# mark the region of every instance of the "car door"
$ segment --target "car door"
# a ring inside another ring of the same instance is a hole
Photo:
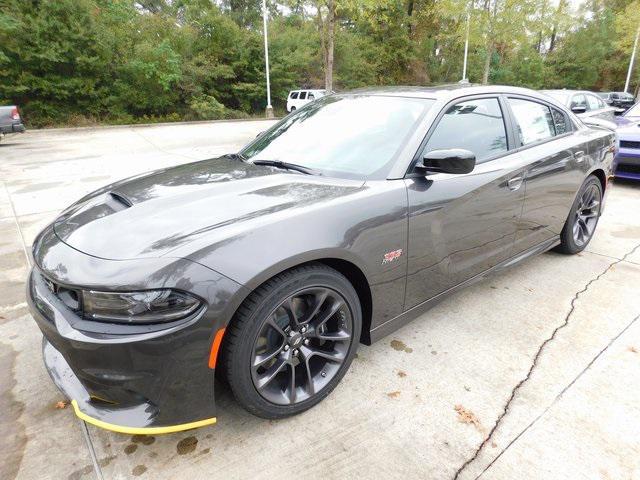
[[[514,246],[514,255],[539,246],[558,237],[566,220],[571,205],[584,177],[583,167],[588,154],[584,142],[568,115],[541,100],[518,96],[510,96],[507,101],[511,110],[514,127],[518,132],[517,141],[518,153],[528,165],[524,173],[526,194]]]
[[[476,156],[476,166],[471,173],[458,175],[439,173],[423,175],[411,174],[405,178],[407,188],[409,209],[408,268],[405,309],[415,306],[509,258],[511,252],[524,199],[523,179],[524,165],[510,150],[513,143],[513,135],[505,114],[503,100],[498,96],[483,96],[460,99],[449,104],[444,108],[423,142],[415,160],[421,159],[427,152],[440,149],[461,148],[472,151]]]

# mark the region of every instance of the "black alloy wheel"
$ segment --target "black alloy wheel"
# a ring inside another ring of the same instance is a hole
[[[579,191],[566,221],[560,237],[561,243],[556,249],[563,253],[574,254],[584,250],[593,236],[601,213],[603,192],[602,187],[599,179],[594,176],[589,176]]]
[[[591,182],[582,193],[579,198],[578,208],[576,209],[573,227],[573,236],[575,244],[579,247],[585,247],[593,235],[598,219],[600,213],[601,193],[597,185]]]
[[[348,353],[353,331],[353,320],[345,299],[341,294],[329,288],[323,287],[310,287],[297,292],[285,299],[264,321],[258,337],[254,345],[251,367],[253,383],[262,397],[275,404],[284,405],[299,403],[310,398],[329,384],[338,372]]]
[[[358,347],[362,322],[362,315],[358,295],[349,280],[337,271],[323,264],[307,264],[277,275],[253,291],[237,311],[225,334],[222,353],[225,376],[237,401],[248,411],[264,418],[276,419],[294,415],[310,408],[327,396],[339,382],[350,366]]]

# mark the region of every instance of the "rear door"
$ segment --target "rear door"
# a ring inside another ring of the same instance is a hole
[[[442,111],[427,135],[416,157],[416,161],[432,150],[458,148],[470,150],[476,155],[476,167],[470,174],[457,175],[440,173],[424,175],[413,174],[405,178],[408,191],[409,212],[408,269],[405,309],[413,307],[509,258],[511,254],[524,199],[523,179],[524,167],[520,158],[512,154],[513,138],[503,99],[496,96],[465,97],[450,103]]]
[[[514,254],[533,248],[545,242],[558,237],[562,229],[575,196],[584,178],[584,169],[588,153],[584,138],[576,128],[569,116],[560,110],[540,100],[519,96],[509,96],[508,101],[517,135],[517,143],[518,153],[528,165],[525,172],[525,187],[526,195],[514,246]]]

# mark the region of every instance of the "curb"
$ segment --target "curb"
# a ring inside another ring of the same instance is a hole
[[[31,133],[69,132],[78,131],[83,131],[124,128],[143,128],[156,126],[189,125],[227,123],[250,122],[256,122],[273,121],[281,119],[283,117],[275,117],[271,119],[261,118],[233,119],[211,120],[176,122],[164,122],[152,123],[134,124],[112,125],[102,125],[78,127],[65,127],[43,128],[31,129],[27,128],[26,132]]]

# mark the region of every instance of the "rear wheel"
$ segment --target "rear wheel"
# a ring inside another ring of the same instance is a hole
[[[581,188],[574,202],[561,234],[561,243],[558,248],[559,251],[569,254],[574,254],[584,250],[592,238],[596,228],[601,211],[602,197],[602,187],[600,182],[595,176],[589,176]]]
[[[358,297],[351,283],[337,271],[320,264],[313,264],[293,269],[276,276],[254,291],[244,302],[227,330],[223,355],[227,380],[238,402],[248,411],[261,417],[273,419],[294,415],[310,408],[327,396],[339,382],[348,369],[357,349],[362,321]]]

